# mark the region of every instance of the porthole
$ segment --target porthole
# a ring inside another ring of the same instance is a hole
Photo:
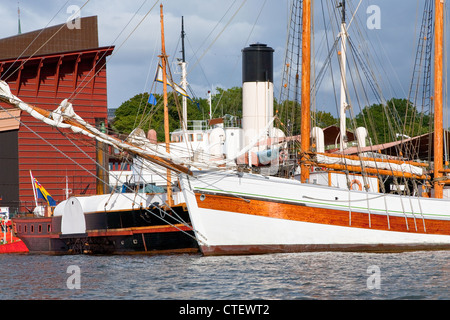
[[[203,194],[200,195],[200,200],[203,201],[205,200],[206,196]]]

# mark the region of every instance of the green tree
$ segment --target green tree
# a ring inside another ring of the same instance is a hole
[[[316,124],[315,125],[319,127],[324,128],[334,125],[338,125],[338,119],[334,118],[330,112],[321,111],[317,111],[313,116],[315,120]]]
[[[301,103],[289,100],[278,103],[276,100],[274,103],[275,112],[277,112],[279,118],[283,124],[283,128],[287,135],[297,135],[301,133]],[[326,128],[326,127],[339,124],[339,122],[330,112],[320,111],[311,111],[312,126],[317,126],[321,128]]]
[[[416,136],[430,131],[430,116],[422,112],[418,111],[416,107],[406,99],[398,99],[394,98],[388,101],[384,104],[374,104],[364,108],[356,117],[357,126],[363,126],[367,128],[370,136],[375,144],[379,144],[397,140],[396,134],[411,136]]]
[[[279,128],[284,131],[286,135],[296,135],[300,134],[301,126],[301,104],[297,102],[289,100],[287,100],[280,102],[274,101],[274,106],[275,112],[283,125]]]
[[[142,129],[146,132],[150,129],[154,129],[157,133],[158,141],[164,141],[164,117],[163,98],[161,95],[155,94],[157,101],[157,105],[151,105],[147,102],[149,97],[149,93],[142,93],[136,95],[130,99],[121,104],[115,112],[115,118],[111,126],[116,132],[128,134],[133,130],[138,127]],[[181,127],[180,118],[181,112],[181,97],[177,97],[178,104],[175,103],[173,94],[169,91],[168,98],[169,122],[169,131],[171,132]],[[199,99],[195,102],[188,99],[188,119],[202,119],[207,103],[206,99]]]
[[[140,93],[121,104],[115,113],[115,119],[112,124],[112,128],[118,132],[128,134],[137,127],[139,127],[146,131],[150,129],[155,129],[157,133],[158,141],[164,141],[164,128],[163,99],[161,95],[155,94],[158,102],[156,106],[147,104],[149,93]],[[234,87],[229,89],[216,88],[217,94],[213,96],[212,101],[213,118],[222,117],[227,114],[239,117],[242,117],[242,88],[238,87]],[[199,98],[194,101],[188,99],[188,120],[200,120],[209,119],[209,105],[207,99]],[[181,112],[181,102],[182,98],[178,95],[178,105],[176,104],[172,93],[170,91],[168,95],[169,117],[169,129],[171,132],[181,127],[180,118]]]
[[[212,107],[213,113],[212,118],[217,118],[222,117],[226,114],[228,114],[242,118],[242,87],[234,87],[226,90],[219,87],[215,89],[217,92],[212,99]]]

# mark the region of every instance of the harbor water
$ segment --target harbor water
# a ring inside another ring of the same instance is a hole
[[[164,255],[147,256],[143,255],[125,256],[91,256],[85,255],[57,256],[26,254],[0,254],[0,265],[2,272],[0,279],[0,300],[54,299],[101,300],[142,300],[238,300],[242,299],[281,300],[313,299],[324,300],[356,299],[360,300],[385,299],[403,299],[446,300],[450,298],[450,251],[418,251],[397,253],[356,253],[328,252],[206,257],[198,254]]]

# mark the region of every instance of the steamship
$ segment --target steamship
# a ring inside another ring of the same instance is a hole
[[[18,237],[24,242],[30,253],[63,254],[145,254],[168,253],[193,253],[198,252],[198,245],[189,222],[188,212],[183,204],[175,205],[170,208],[161,205],[166,201],[165,194],[144,194],[119,193],[82,197],[72,197],[60,203],[55,207],[53,215],[44,217],[28,216],[17,217],[13,219],[14,230]]]

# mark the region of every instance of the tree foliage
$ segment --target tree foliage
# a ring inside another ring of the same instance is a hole
[[[356,116],[356,120],[357,126],[363,126],[367,128],[372,139],[373,143],[377,144],[397,140],[397,135],[410,136],[415,136],[430,132],[430,116],[422,112],[418,111],[416,107],[406,99],[398,99],[394,98],[383,104],[376,104],[363,108],[361,112]]]
[[[157,133],[158,141],[164,141],[164,112],[163,99],[162,95],[154,94],[157,101],[157,105],[152,105],[147,102],[149,97],[149,93],[141,93],[124,102],[115,112],[115,118],[111,126],[116,132],[128,134],[138,127],[142,129],[146,132],[150,129],[154,129]],[[176,103],[173,94],[168,93],[169,132],[171,132],[181,127],[180,118],[182,112],[181,108],[182,102],[182,98],[178,97],[178,103]],[[194,102],[188,99],[187,108],[189,119],[202,119],[207,102],[204,98]]]
[[[212,101],[213,117],[221,117],[226,114],[228,114],[242,118],[242,87],[234,87],[227,90],[220,88],[216,88],[217,94],[213,97]]]

